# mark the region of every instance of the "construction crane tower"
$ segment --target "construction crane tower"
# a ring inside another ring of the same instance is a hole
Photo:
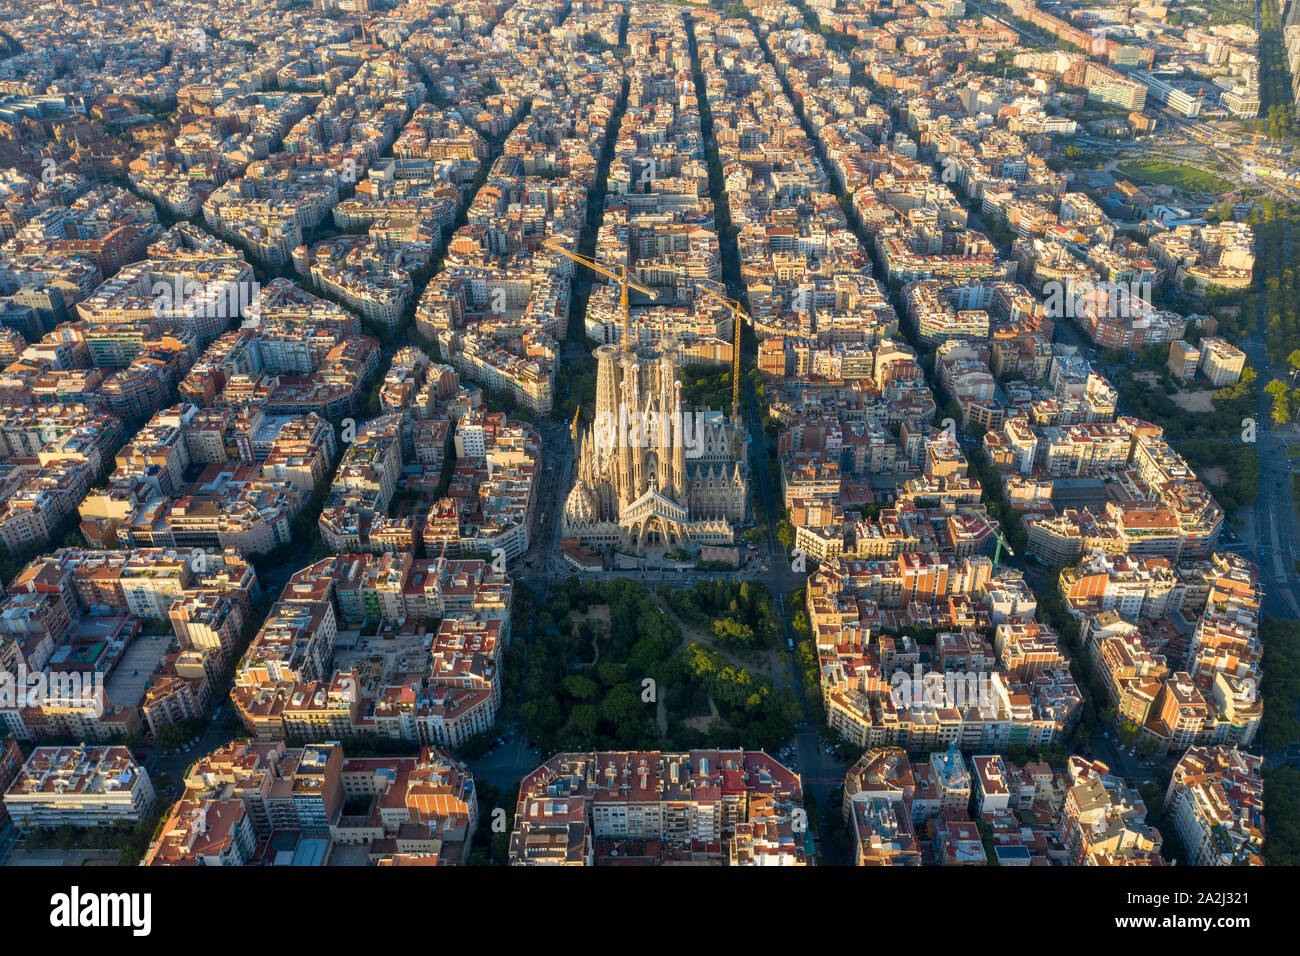
[[[695,286],[696,291],[704,293],[732,313],[733,319],[732,391],[732,409],[733,419],[737,421],[741,420],[740,401],[741,340],[741,331],[745,322],[749,320],[749,316],[739,302],[697,282]]]
[[[632,276],[627,266],[621,263],[604,263],[594,258],[572,252],[557,238],[553,237],[542,242],[542,248],[561,255],[598,274],[614,280],[618,284],[620,292],[620,310],[623,324],[622,333],[622,348],[624,352],[632,352],[630,312],[628,293],[629,288],[650,296],[655,294],[653,290]]]

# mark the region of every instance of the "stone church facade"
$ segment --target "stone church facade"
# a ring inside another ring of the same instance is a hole
[[[645,358],[608,344],[597,349],[597,408],[594,422],[580,430],[576,418],[572,432],[577,465],[574,485],[566,499],[561,534],[598,550],[618,549],[638,552],[654,548],[673,549],[734,544],[736,526],[746,521],[748,481],[748,438],[740,420],[729,421],[719,412],[684,411],[677,366],[671,357]]]

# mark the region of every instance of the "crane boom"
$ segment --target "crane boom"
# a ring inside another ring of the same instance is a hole
[[[645,295],[654,296],[654,290],[642,283],[631,275],[626,265],[619,263],[611,265],[606,265],[593,258],[569,251],[558,238],[553,237],[542,241],[542,248],[561,255],[598,274],[614,280],[618,284],[620,291],[620,308],[623,320],[623,334],[622,347],[625,352],[631,351],[630,308],[627,289],[631,288]]]
[[[695,283],[695,289],[718,302],[733,314],[733,346],[732,369],[733,400],[732,413],[736,420],[740,421],[739,387],[740,383],[741,328],[749,316],[738,301],[725,296],[706,286]]]
[[[996,538],[996,546],[994,560],[995,567],[1000,564],[1001,553],[1004,547],[1010,556],[1015,557],[1016,553],[1000,530],[995,532]]]
[[[655,295],[654,291],[630,275],[626,274],[626,266],[619,264],[608,266],[593,258],[568,250],[558,239],[552,238],[544,241],[541,246],[549,251],[558,253],[598,274],[615,280],[621,284],[625,283],[631,288],[646,295]]]

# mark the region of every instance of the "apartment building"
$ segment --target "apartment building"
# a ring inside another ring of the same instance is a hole
[[[1243,351],[1222,338],[1206,338],[1201,340],[1198,367],[1214,387],[1221,387],[1233,384],[1240,380],[1245,365],[1246,357]]]
[[[739,865],[808,865],[812,857],[801,820],[802,787],[799,777],[763,753],[725,751],[560,753],[522,779],[509,850],[511,865],[599,865],[615,858],[651,863],[686,862]]]
[[[153,808],[155,793],[147,771],[137,764],[127,748],[119,746],[68,746],[36,747],[2,797],[7,811],[19,830],[50,829],[66,825],[77,827],[110,827],[122,823],[134,825],[145,820]]]
[[[1194,866],[1263,866],[1263,790],[1261,758],[1232,747],[1192,747],[1180,759],[1174,769],[1165,796],[1166,812],[1188,853],[1187,862]]]

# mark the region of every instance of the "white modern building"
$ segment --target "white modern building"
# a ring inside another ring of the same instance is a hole
[[[4,803],[16,826],[23,831],[39,828],[112,826],[119,823],[138,824],[147,818],[155,803],[155,792],[146,770],[138,764],[125,746],[42,746],[36,748],[4,795]]]

